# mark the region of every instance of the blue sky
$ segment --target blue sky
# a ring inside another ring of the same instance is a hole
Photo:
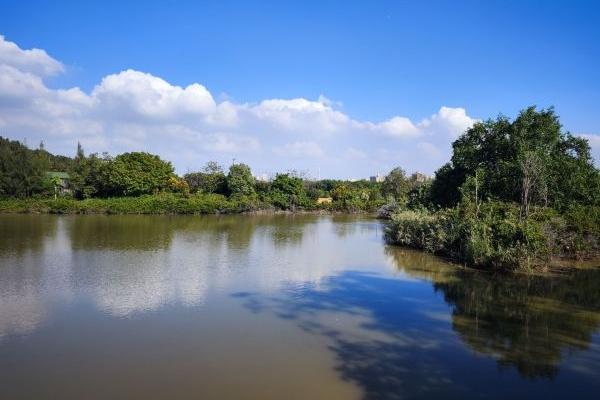
[[[451,140],[473,121],[503,114],[513,117],[518,110],[529,105],[555,106],[566,129],[590,137],[597,155],[600,130],[600,3],[591,1],[439,1],[417,2],[383,1],[253,2],[75,2],[1,1],[0,35],[23,51],[37,47],[62,66],[55,72],[41,74],[43,101],[72,110],[59,115],[46,133],[42,123],[27,123],[5,116],[15,112],[15,99],[3,101],[13,108],[0,108],[1,135],[32,141],[43,139],[50,150],[67,153],[79,139],[89,151],[152,150],[173,161],[179,172],[198,168],[210,158],[224,163],[234,157],[248,162],[258,174],[296,168],[314,176],[319,168],[322,174],[340,177],[363,177],[401,164],[408,170],[434,171],[448,157]],[[76,87],[87,97],[86,112],[48,92]],[[154,99],[162,105],[175,97],[179,99],[165,109],[143,104],[123,104],[123,98]],[[207,91],[214,104],[207,105],[196,90],[189,95],[171,88],[187,88],[195,82]],[[31,74],[31,68],[5,56],[5,64]],[[149,94],[153,77],[170,85]],[[114,75],[112,87],[94,92],[105,77]],[[143,112],[165,112],[159,123]],[[194,120],[193,106],[201,103],[198,115],[203,121]],[[224,108],[234,120],[215,116]],[[184,116],[175,111],[190,106],[190,112]],[[141,74],[115,75],[127,70]],[[139,98],[132,92],[145,87]],[[118,110],[135,110],[125,115]],[[86,122],[95,129],[82,127]]]

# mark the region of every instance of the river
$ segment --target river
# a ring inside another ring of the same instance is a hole
[[[294,215],[256,216],[105,216],[0,215],[0,399],[93,399],[98,398],[189,399],[289,399],[558,398],[596,399],[600,390],[600,268],[579,268],[565,275],[501,275],[465,269],[421,252],[386,246],[382,239],[383,223],[366,217]]]

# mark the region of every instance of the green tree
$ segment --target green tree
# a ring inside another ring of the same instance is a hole
[[[170,162],[162,161],[159,156],[143,152],[132,152],[119,155],[112,161],[108,165],[108,181],[109,191],[114,195],[137,196],[145,194],[151,194],[167,188],[169,180],[174,174],[173,168]]]
[[[220,194],[227,194],[227,178],[223,171],[223,168],[217,162],[209,161],[201,172],[192,172],[184,175],[184,178],[188,184],[191,192],[215,193]]]
[[[27,197],[37,193],[41,193],[44,189],[44,172],[46,164],[40,154],[29,149],[21,143],[0,137],[0,196],[7,197]]]
[[[434,203],[444,206],[455,205],[460,199],[459,189],[469,176],[474,176],[476,170],[481,170],[486,179],[481,183],[480,192],[481,198],[518,202],[527,210],[530,204],[547,205],[560,209],[566,209],[571,204],[598,205],[600,186],[598,171],[594,166],[587,141],[562,131],[559,119],[552,108],[537,110],[534,106],[521,111],[513,122],[501,115],[496,119],[477,123],[457,139],[453,144],[453,153],[451,161],[436,172],[436,177],[432,187],[432,198]]]
[[[289,175],[291,174],[277,174],[271,185],[271,198],[274,204],[275,205],[283,209],[293,209],[298,206],[307,205],[308,203],[308,199],[307,194],[304,188],[303,181],[300,177]]]
[[[112,159],[106,152],[101,156],[94,153],[87,157],[86,161],[88,169],[88,173],[85,182],[83,197],[86,198],[94,196],[105,197],[113,195],[117,195],[117,193],[113,193],[110,181],[111,167]]]
[[[88,160],[86,159],[82,145],[78,141],[76,155],[73,161],[72,167],[69,172],[70,176],[69,184],[74,196],[79,199],[89,197],[94,191],[87,187],[87,182],[89,179],[90,170]]]
[[[381,189],[384,196],[392,198],[403,203],[406,199],[410,189],[410,185],[404,170],[400,167],[396,167],[390,171],[390,172],[385,178]]]
[[[232,197],[251,196],[255,194],[254,179],[252,175],[250,167],[245,164],[233,164],[230,168],[227,177],[227,187]]]

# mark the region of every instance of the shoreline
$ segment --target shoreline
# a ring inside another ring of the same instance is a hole
[[[99,198],[80,200],[60,198],[56,199],[0,199],[0,214],[34,214],[77,215],[362,215],[377,216],[376,211],[337,209],[333,207],[322,207],[311,209],[281,209],[259,202],[247,202],[220,198],[204,197],[190,198],[171,196],[141,196],[139,197]]]

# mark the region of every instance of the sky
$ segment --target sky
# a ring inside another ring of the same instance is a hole
[[[513,119],[525,106],[555,107],[566,130],[589,139],[598,166],[600,153],[600,1],[300,1],[203,1],[0,1],[0,135],[37,147],[41,140],[50,152],[73,156],[78,142],[89,152],[149,151],[171,161],[179,174],[199,170],[210,159],[228,166],[232,161],[248,163],[257,175],[296,170],[311,177],[360,178],[386,173],[395,166],[431,174],[451,157],[451,142],[474,123],[503,114]]]

